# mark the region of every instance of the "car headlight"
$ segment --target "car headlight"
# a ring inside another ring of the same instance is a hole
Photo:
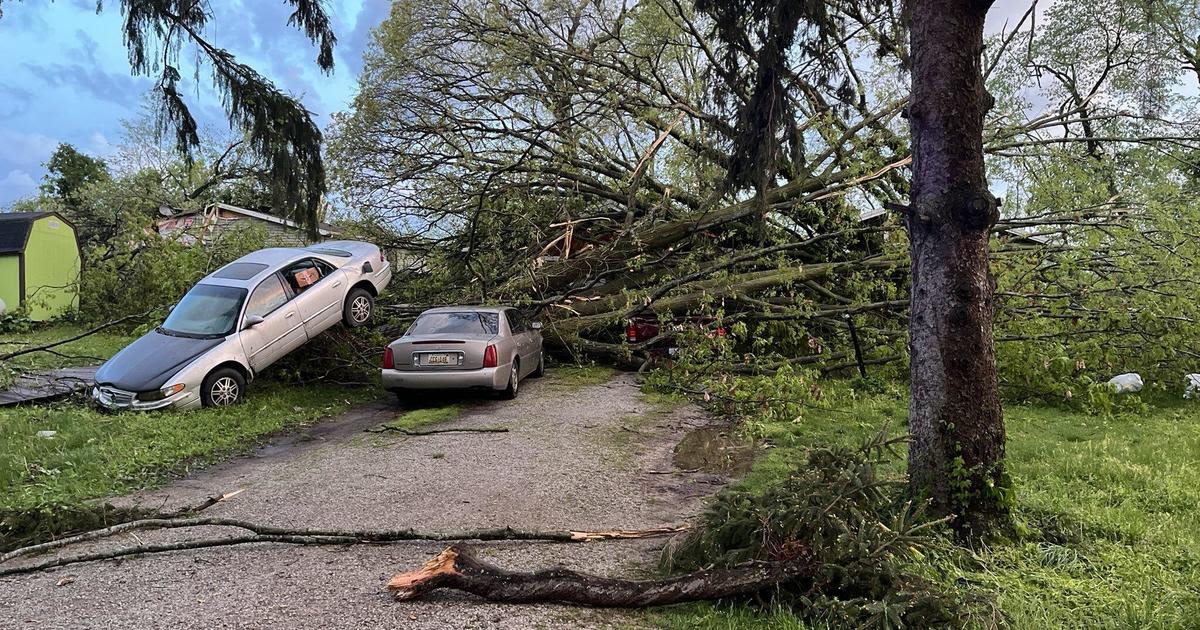
[[[168,397],[180,392],[185,388],[185,384],[179,383],[155,391],[138,393],[136,398],[140,401],[146,402],[162,400]]]

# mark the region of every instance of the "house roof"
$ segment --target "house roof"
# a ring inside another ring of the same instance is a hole
[[[22,253],[25,249],[32,226],[35,221],[47,216],[57,215],[53,212],[27,212],[23,213],[0,213],[0,254]]]
[[[210,204],[206,209],[215,208],[249,217],[299,230],[303,229],[300,225],[293,221],[276,216],[223,203]],[[318,233],[322,236],[331,236],[339,233],[335,227],[327,223],[318,223]],[[196,214],[202,211],[191,211],[171,215],[172,218],[182,217]]]

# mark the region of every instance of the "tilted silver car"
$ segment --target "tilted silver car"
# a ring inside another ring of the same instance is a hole
[[[222,267],[196,284],[171,311],[163,324],[117,353],[99,368],[92,394],[100,405],[113,409],[156,409],[170,406],[186,408],[232,405],[243,397],[247,383],[268,366],[337,323],[355,327],[367,324],[372,314],[375,298],[391,280],[392,270],[382,251],[373,244],[354,241],[331,241],[305,248],[272,248],[256,251]]]
[[[383,362],[382,379],[384,387],[402,397],[407,390],[434,390],[479,388],[502,392],[507,399],[517,397],[521,379],[531,374],[539,377],[544,371],[544,354],[540,323],[529,321],[514,308],[461,306],[431,309],[422,313],[404,335],[387,345]]]

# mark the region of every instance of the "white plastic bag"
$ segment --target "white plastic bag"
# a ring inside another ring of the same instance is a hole
[[[1185,375],[1185,384],[1186,386],[1184,396],[1185,399],[1200,397],[1200,374],[1193,373]]]
[[[1144,385],[1142,378],[1139,373],[1126,373],[1115,376],[1107,382],[1115,388],[1116,393],[1120,394],[1140,392]]]

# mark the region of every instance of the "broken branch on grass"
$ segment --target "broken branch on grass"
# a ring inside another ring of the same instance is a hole
[[[54,348],[80,339],[125,322],[144,318],[161,307],[156,307],[140,314],[130,315],[104,323],[84,332],[65,339],[41,345],[24,348],[0,355],[0,361],[4,361],[27,354],[43,351],[49,351]]]
[[[399,601],[414,600],[435,589],[446,588],[468,592],[493,601],[514,603],[547,602],[573,603],[601,607],[644,607],[720,598],[759,592],[783,582],[811,574],[813,566],[803,561],[774,562],[750,561],[729,568],[703,570],[668,579],[640,581],[606,578],[582,573],[559,567],[532,573],[512,572],[481,561],[462,546],[451,546],[417,570],[398,574],[389,581],[387,587]]]
[[[409,429],[386,425],[378,426],[380,427],[364,429],[364,432],[373,433],[377,433],[396,432],[411,436],[421,436],[445,433],[507,433],[511,429],[504,427],[455,428],[421,430]]]

